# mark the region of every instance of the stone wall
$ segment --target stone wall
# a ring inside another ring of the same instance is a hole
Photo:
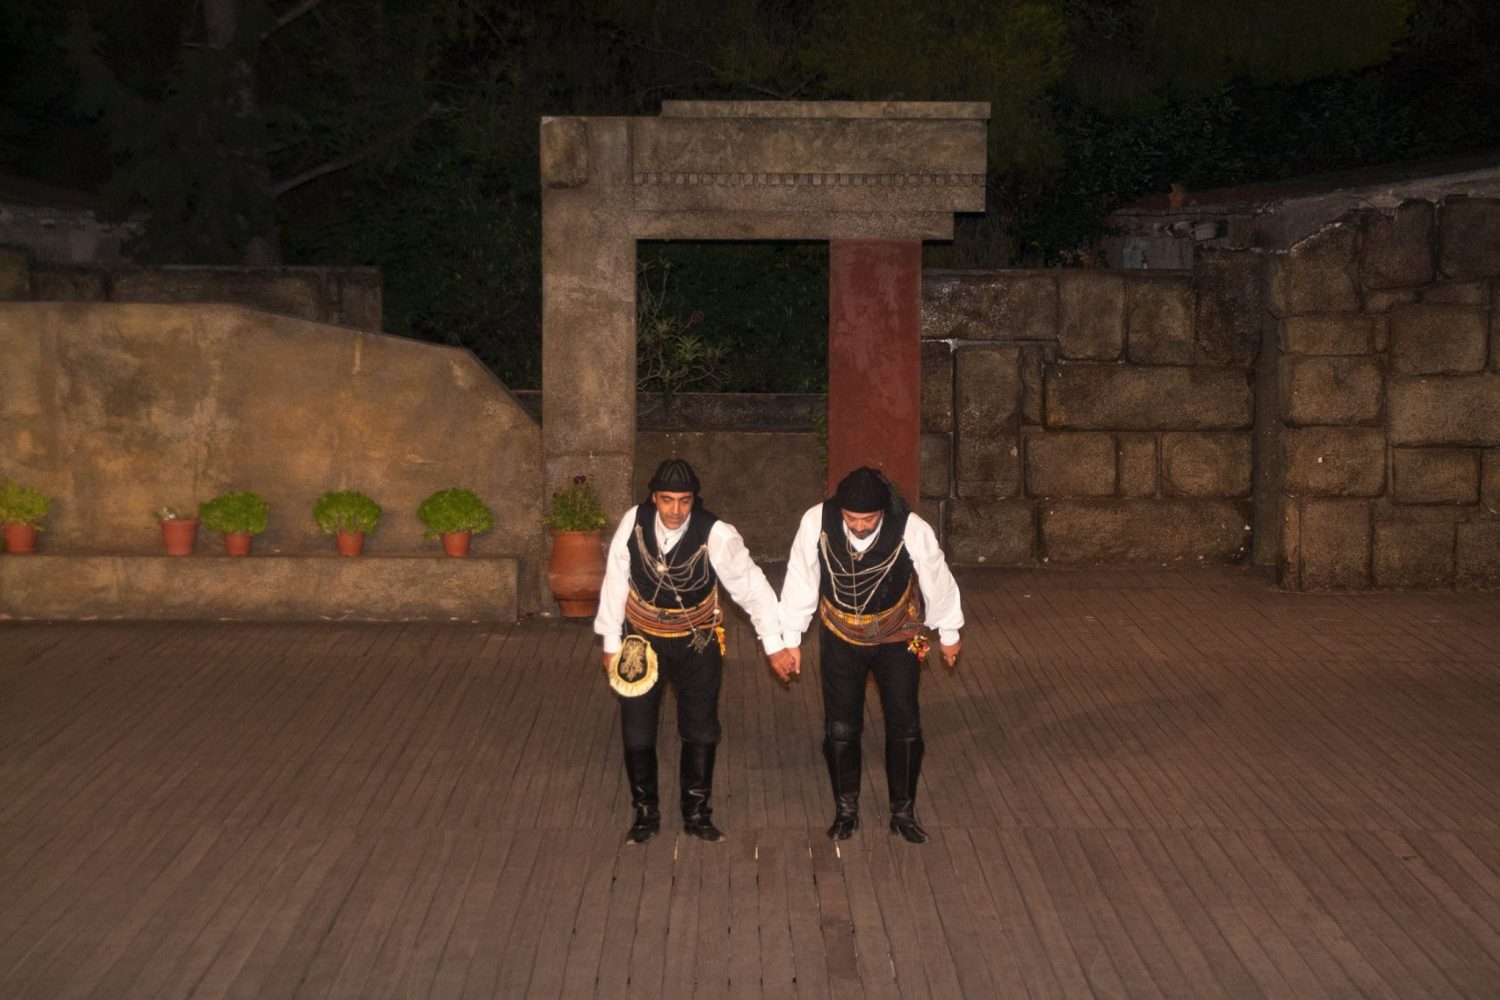
[[[423,538],[415,507],[431,491],[460,484],[476,490],[495,510],[497,529],[474,539],[476,556],[516,556],[523,583],[533,578],[543,554],[539,517],[542,492],[539,426],[469,352],[228,306],[73,303],[0,303],[0,471],[56,498],[42,543],[48,554],[157,554],[162,542],[151,512],[165,504],[190,506],[230,489],[251,489],[266,497],[271,507],[270,529],[255,543],[263,555],[331,552],[312,519],[312,504],[327,489],[361,488],[384,507],[384,518],[365,548],[373,556],[435,555],[437,543]],[[540,605],[529,587],[520,596],[523,609]]]
[[[367,330],[382,329],[383,294],[381,270],[371,267],[334,267],[144,266],[126,265],[104,266],[41,264],[33,262],[25,251],[0,246],[0,301],[207,303],[236,304],[303,319]]]
[[[1003,565],[1138,562],[1232,562],[1247,558],[1253,518],[1255,363],[1259,345],[1259,259],[1251,253],[1210,254],[1195,273],[1148,274],[1106,270],[927,272],[923,295],[922,509],[945,529],[947,550],[955,562]]]
[[[1494,322],[1493,287],[1500,274],[1500,200],[1451,198],[1438,205],[1413,200],[1388,213],[1371,210],[1352,214],[1271,260],[1268,301],[1277,338],[1276,433],[1280,446],[1280,577],[1286,586],[1302,589],[1500,587],[1500,326]]]

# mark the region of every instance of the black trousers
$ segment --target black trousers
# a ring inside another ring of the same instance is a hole
[[[921,661],[908,650],[905,641],[870,646],[860,646],[845,641],[820,622],[820,659],[826,735],[832,740],[857,741],[862,733],[867,677],[874,675],[882,706],[886,740],[911,739],[921,735],[918,699]]]
[[[722,676],[722,658],[717,641],[711,636],[708,646],[701,652],[691,649],[690,637],[666,638],[646,636],[658,658],[659,679],[648,692],[636,697],[619,699],[624,747],[626,751],[656,748],[662,699],[669,682],[676,691],[679,735],[685,743],[717,744],[721,731],[717,708]]]

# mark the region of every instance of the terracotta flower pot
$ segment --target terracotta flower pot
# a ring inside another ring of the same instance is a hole
[[[337,531],[336,536],[336,541],[339,554],[346,557],[356,557],[361,554],[364,540],[365,532],[361,531]]]
[[[445,553],[450,557],[465,558],[468,552],[472,533],[465,531],[463,532],[442,533],[442,542]]]
[[[195,548],[199,520],[195,518],[182,518],[180,519],[165,519],[160,522],[163,541],[167,556],[190,556]]]
[[[12,554],[25,554],[35,552],[36,546],[37,528],[32,524],[4,524],[3,531],[6,552]]]
[[[248,532],[227,532],[223,535],[227,554],[233,556],[246,556],[250,554],[253,535]]]
[[[554,530],[548,577],[549,586],[558,602],[563,617],[574,618],[591,617],[595,614],[605,572],[605,560],[601,541],[602,531],[566,531]]]

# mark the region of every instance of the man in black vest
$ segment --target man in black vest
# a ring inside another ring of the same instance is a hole
[[[627,511],[612,539],[594,629],[603,639],[603,668],[609,674],[622,645],[622,633],[644,637],[659,664],[660,679],[641,695],[621,698],[620,706],[626,768],[635,812],[626,842],[639,845],[660,830],[656,745],[662,695],[667,680],[676,688],[681,745],[680,792],[685,832],[711,843],[726,839],[712,822],[711,796],[716,747],[721,733],[717,707],[722,673],[723,637],[720,583],[749,615],[777,674],[786,676],[793,656],[783,648],[776,595],[751,558],[738,531],[699,505],[700,482],[691,465],[677,458],[660,464],[649,485],[649,501]]]
[[[862,724],[867,676],[874,674],[884,714],[886,763],[891,814],[890,831],[915,844],[930,840],[915,816],[915,797],[924,749],[918,706],[919,671],[928,649],[922,626],[937,630],[944,664],[954,668],[960,651],[959,631],[964,623],[958,590],[932,528],[893,493],[888,480],[874,468],[856,468],[840,482],[833,498],[806,511],[792,546],[780,603],[786,647],[793,656],[789,671],[772,661],[784,681],[800,670],[800,643],[814,613],[818,612],[825,733],[823,748],[833,788],[836,816],[826,835],[833,840],[848,839],[858,828]]]

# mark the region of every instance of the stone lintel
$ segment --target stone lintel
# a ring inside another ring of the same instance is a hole
[[[867,119],[874,118],[963,120],[968,119],[989,120],[991,111],[989,102],[852,101],[713,101],[670,100],[662,102],[661,118]]]
[[[688,211],[636,211],[631,220],[632,235],[639,239],[686,240],[798,240],[869,239],[951,240],[953,236],[952,212],[922,213],[757,211],[753,212],[700,210]]]
[[[633,119],[631,171],[638,177],[679,178],[729,176],[753,178],[767,188],[820,183],[820,179],[843,177],[911,177],[979,178],[981,194],[986,167],[986,122],[980,119],[813,118],[641,118]]]

